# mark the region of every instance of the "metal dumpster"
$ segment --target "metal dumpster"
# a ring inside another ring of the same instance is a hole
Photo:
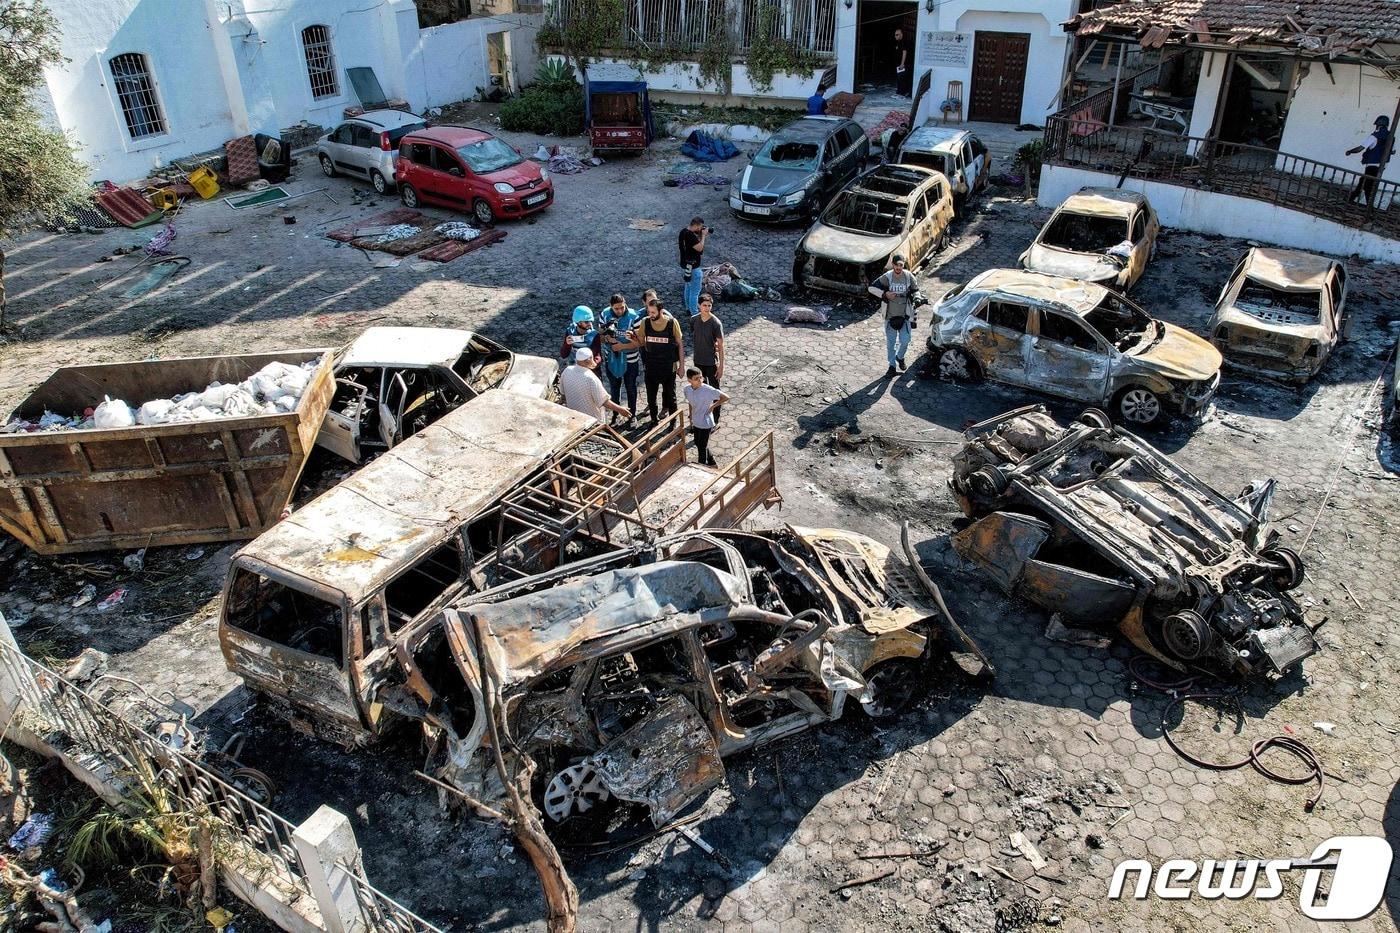
[[[295,411],[161,425],[0,435],[0,528],[42,554],[251,539],[276,522],[290,499],[333,394],[332,350],[321,348],[253,354],[130,362],[60,368],[9,416],[34,419],[46,409],[61,413],[81,411],[108,396],[133,404],[202,389],[212,382],[237,383],[274,361],[295,364],[320,359]]]

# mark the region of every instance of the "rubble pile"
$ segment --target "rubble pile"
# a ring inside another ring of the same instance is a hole
[[[129,427],[135,425],[156,425],[284,413],[295,411],[317,365],[315,360],[298,365],[273,361],[244,381],[234,384],[223,384],[215,380],[201,391],[184,393],[170,398],[149,400],[133,409],[125,400],[106,398],[99,404],[71,417],[46,410],[36,421],[16,418],[0,428],[0,433],[25,433]]]

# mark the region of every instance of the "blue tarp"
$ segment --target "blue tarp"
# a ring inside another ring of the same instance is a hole
[[[681,153],[698,161],[707,162],[719,162],[727,160],[737,155],[739,151],[734,145],[726,140],[718,139],[696,129],[689,136],[681,148]]]
[[[654,139],[653,121],[649,102],[648,85],[643,81],[585,81],[585,111],[586,125],[591,128],[593,115],[592,98],[593,93],[606,93],[635,94],[640,96],[640,110],[645,122],[646,140],[648,144]]]

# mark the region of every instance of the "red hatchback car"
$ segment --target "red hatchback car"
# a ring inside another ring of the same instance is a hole
[[[553,189],[547,170],[527,160],[515,149],[489,133],[465,127],[439,126],[414,131],[401,138],[396,166],[396,178],[403,203],[412,209],[424,204],[435,204],[471,212],[479,223],[490,223],[500,218],[521,217],[543,209],[553,201]]]

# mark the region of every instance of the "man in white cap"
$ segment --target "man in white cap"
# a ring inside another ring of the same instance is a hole
[[[603,422],[605,411],[613,411],[631,420],[633,416],[629,409],[612,401],[595,371],[597,363],[592,350],[586,347],[580,347],[574,352],[574,362],[564,370],[559,379],[559,387],[565,406]]]

